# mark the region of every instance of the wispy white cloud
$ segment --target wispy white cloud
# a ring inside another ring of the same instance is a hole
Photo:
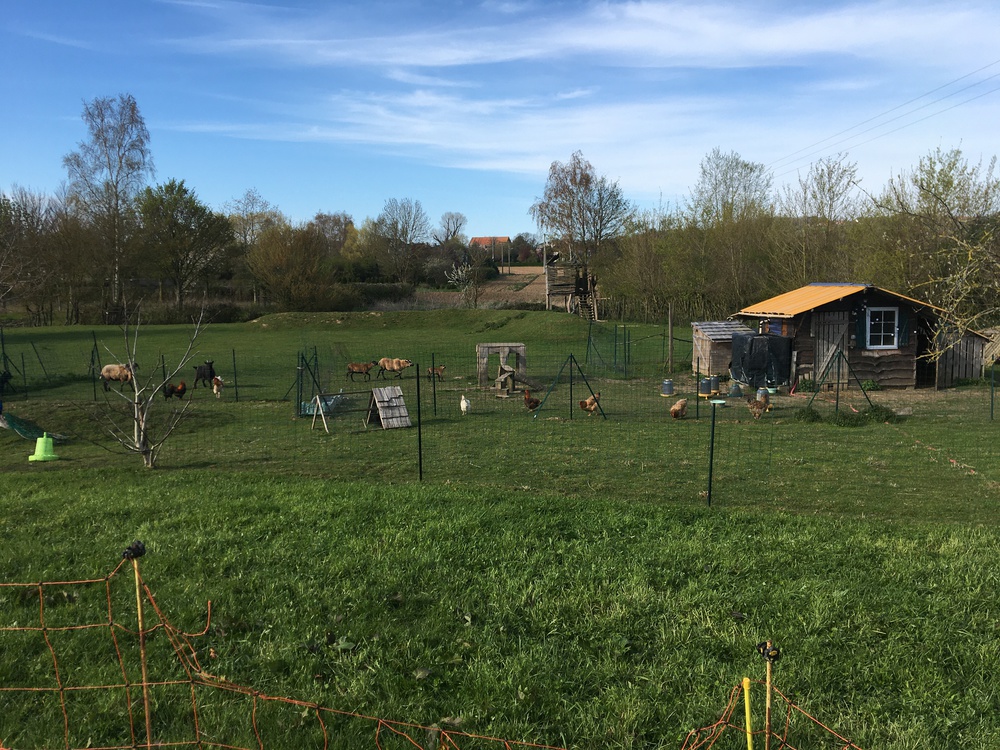
[[[410,17],[406,32],[399,33],[393,16],[385,25],[348,23],[336,15],[319,12],[310,17],[266,11],[219,14],[220,28],[211,35],[175,41],[192,49],[214,55],[252,51],[304,65],[334,65],[442,67],[599,55],[604,64],[723,67],[778,64],[816,55],[848,55],[902,61],[923,60],[932,49],[936,57],[953,56],[964,61],[993,46],[992,35],[1000,20],[1000,9],[985,3],[967,6],[953,5],[943,14],[940,5],[887,2],[791,9],[757,5],[644,0],[620,3],[610,2],[548,7],[528,13],[510,6],[508,18],[499,17],[490,25],[434,22],[421,29],[419,15]]]

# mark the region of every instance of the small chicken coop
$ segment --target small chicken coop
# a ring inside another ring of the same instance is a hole
[[[752,334],[756,333],[741,321],[703,321],[692,323],[692,340],[693,344],[692,361],[692,372],[703,375],[729,375],[733,356],[733,334]]]

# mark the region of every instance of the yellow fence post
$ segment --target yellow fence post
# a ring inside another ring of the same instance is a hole
[[[743,686],[745,707],[745,727],[748,750],[753,750],[753,741],[751,720],[750,686],[751,682],[748,677],[744,677],[742,682]]]
[[[141,668],[143,702],[146,736],[146,747],[152,747],[153,742],[151,726],[151,718],[149,698],[149,688],[145,642],[145,631],[144,616],[141,592],[141,578],[139,570],[138,558],[145,554],[145,545],[137,539],[123,552],[123,557],[131,561],[133,568],[135,584]]]

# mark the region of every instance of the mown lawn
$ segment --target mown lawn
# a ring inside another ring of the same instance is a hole
[[[607,420],[574,413],[565,380],[553,391],[551,408],[533,419],[519,403],[475,391],[466,350],[485,334],[525,343],[551,377],[580,338],[579,324],[563,315],[458,312],[446,337],[438,315],[393,315],[392,336],[409,324],[409,348],[437,352],[459,372],[433,391],[421,383],[421,456],[415,430],[366,430],[354,412],[333,417],[330,435],[295,417],[289,401],[200,397],[153,472],[114,450],[92,419],[106,402],[91,399],[86,378],[35,391],[7,408],[75,438],[57,446],[60,461],[31,464],[29,442],[0,432],[0,569],[6,582],[61,581],[106,576],[133,538],[147,543],[142,572],[163,611],[181,631],[200,632],[212,599],[212,625],[195,645],[213,673],[262,691],[370,716],[565,747],[678,748],[689,730],[714,722],[741,677],[764,677],[755,644],[770,637],[783,649],[775,684],[798,705],[863,748],[991,748],[1000,743],[996,587],[1000,566],[996,505],[1000,468],[993,454],[988,388],[971,386],[937,394],[871,394],[875,400],[912,413],[899,421],[839,425],[828,397],[814,403],[822,422],[802,421],[803,398],[782,396],[759,423],[735,402],[715,412],[712,496],[707,495],[712,413],[704,403],[684,421],[670,421],[653,364],[645,377],[584,367],[606,406]],[[252,380],[291,382],[285,362],[325,331],[300,321],[269,321],[268,331],[228,330],[219,342],[277,365]],[[9,709],[0,712],[0,743],[13,748],[65,746],[59,705],[7,693]],[[0,630],[0,687],[52,683],[52,661],[36,634]],[[106,684],[116,678],[105,632],[83,631],[58,643],[60,665],[76,684]],[[97,711],[74,713],[74,743],[121,743],[116,712],[96,698]],[[70,360],[81,339],[61,332],[5,331],[8,351],[20,352],[28,335],[45,361]],[[80,588],[47,588],[49,616],[62,623],[88,619],[103,606]],[[402,347],[352,317],[355,333],[315,345],[329,351],[331,382],[335,352]],[[38,623],[38,602],[21,589],[0,589],[4,628]],[[162,740],[184,734],[183,700],[156,703],[156,733]],[[234,744],[255,746],[244,712],[218,714],[216,729]],[[127,628],[135,608],[130,576],[120,576],[111,588]],[[795,747],[835,747],[801,725],[789,738]],[[849,416],[864,411],[857,394],[845,394],[841,407]],[[463,391],[474,399],[474,411],[464,419],[456,408]],[[375,746],[343,729],[342,747]],[[410,407],[416,407],[415,381],[401,380]],[[152,668],[177,669],[160,653]],[[735,732],[721,747],[746,746]]]

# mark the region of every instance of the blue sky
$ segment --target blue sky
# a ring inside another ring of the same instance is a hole
[[[253,188],[294,221],[306,221],[318,211],[350,213],[357,224],[379,213],[389,198],[419,200],[434,225],[446,211],[465,214],[468,235],[512,235],[536,231],[527,209],[543,191],[549,165],[580,150],[599,174],[618,181],[626,196],[642,208],[682,205],[698,178],[699,163],[715,147],[772,168],[777,185],[795,180],[817,158],[844,152],[858,165],[863,187],[874,192],[933,149],[959,147],[973,163],[997,155],[1000,135],[1000,5],[991,0],[942,3],[903,1],[854,3],[759,0],[732,2],[501,0],[423,2],[286,0],[250,3],[210,0],[7,0],[0,21],[0,100],[0,191],[16,186],[53,194],[67,177],[61,159],[88,135],[80,117],[84,100],[130,92],[136,99],[150,131],[157,183],[180,178],[216,211]]]

